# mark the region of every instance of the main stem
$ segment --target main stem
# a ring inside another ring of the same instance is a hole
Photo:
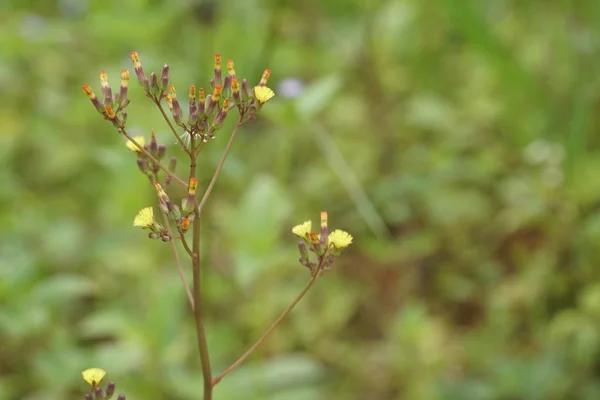
[[[203,376],[204,388],[204,395],[203,400],[212,400],[212,376],[207,343],[203,321],[203,307],[201,295],[201,282],[200,259],[200,219],[197,210],[193,224],[193,255],[192,259],[193,277],[194,313],[198,345],[200,356]]]

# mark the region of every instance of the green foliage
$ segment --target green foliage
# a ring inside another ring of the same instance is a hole
[[[136,168],[135,159],[111,125],[101,120],[79,87],[85,83],[97,86],[99,71],[106,70],[115,87],[121,68],[130,68],[129,51],[139,51],[147,71],[157,71],[168,61],[175,86],[208,86],[215,51],[235,60],[237,73],[258,81],[265,66],[273,70],[270,82],[278,96],[241,132],[206,209],[203,225],[208,338],[214,370],[220,373],[250,345],[305,284],[309,272],[299,264],[291,227],[328,209],[330,224],[352,233],[356,242],[246,364],[226,377],[215,389],[216,399],[529,399],[595,399],[600,397],[600,269],[600,199],[598,117],[600,2],[408,0],[291,2],[271,1],[10,1],[0,4],[0,163],[0,361],[0,400],[81,398],[86,389],[79,372],[93,365],[104,368],[128,399],[194,399],[202,388],[192,317],[167,244],[149,240],[130,224],[139,209],[156,203],[154,190]],[[164,122],[131,78],[129,124],[146,137],[153,128],[163,143],[173,140]],[[228,138],[228,121],[200,160],[200,191],[206,187]],[[300,97],[286,98],[276,84],[297,77],[307,85]]]

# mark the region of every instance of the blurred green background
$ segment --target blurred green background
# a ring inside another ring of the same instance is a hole
[[[156,203],[155,193],[116,131],[98,115],[79,87],[88,82],[100,93],[98,73],[105,69],[114,88],[121,68],[131,68],[130,51],[137,50],[148,73],[169,63],[173,82],[182,95],[190,83],[208,88],[214,52],[235,60],[237,74],[257,83],[264,68],[273,69],[269,84],[278,94],[238,138],[208,206],[203,225],[208,338],[214,371],[220,372],[249,346],[302,288],[309,274],[297,261],[296,240],[290,228],[328,209],[331,226],[352,232],[355,242],[260,349],[216,387],[215,399],[535,400],[600,398],[600,163],[598,134],[600,98],[600,3],[596,0],[346,0],[264,1],[160,0],[4,0],[0,5],[0,277],[0,399],[78,399],[87,390],[79,372],[90,366],[103,367],[128,399],[200,399],[201,374],[189,308],[167,244],[146,239],[146,233],[130,226],[137,210]],[[171,133],[132,77],[128,125],[133,133],[148,136],[151,129],[180,157]],[[206,187],[228,138],[231,120],[202,154],[200,188]]]

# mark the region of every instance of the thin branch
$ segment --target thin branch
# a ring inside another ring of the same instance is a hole
[[[175,241],[171,240],[170,242],[179,274],[185,289],[188,298],[190,303],[191,309],[194,310],[194,300],[191,291],[183,270],[181,259],[179,255]],[[170,224],[167,215],[161,213],[163,216],[163,220],[165,225],[165,229],[170,233]]]
[[[225,376],[240,365],[250,356],[252,352],[262,344],[268,336],[291,311],[304,296],[313,285],[320,274],[323,264],[323,259],[320,263],[304,288],[292,302],[269,327],[257,341],[240,357],[226,369],[212,380],[212,385],[214,386],[220,382]]]
[[[118,130],[122,134],[138,148],[139,150],[168,175],[171,177],[183,186],[186,187],[189,185],[185,182],[167,168],[158,160],[154,157],[142,146],[126,131],[124,127],[119,127]]]
[[[184,234],[182,233],[179,237],[182,243],[182,244],[186,251],[190,256],[191,257],[193,257],[193,252],[189,246],[186,239],[185,238]]]
[[[209,184],[198,206],[197,211],[199,216],[217,180],[225,162],[231,148],[234,140],[239,129],[242,125],[241,120],[238,120],[229,140],[225,150]]]
[[[153,99],[154,103],[156,104],[160,111],[163,117],[169,126],[172,132],[176,138],[180,145],[186,153],[190,156],[192,155],[192,151],[186,146],[184,142],[178,134],[167,115],[159,100]]]

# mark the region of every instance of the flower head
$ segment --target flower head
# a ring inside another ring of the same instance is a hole
[[[257,86],[254,88],[254,92],[256,99],[260,102],[258,103],[262,104],[266,102],[276,95],[275,94],[272,89],[269,88],[265,86]]]
[[[95,387],[99,384],[106,374],[106,373],[107,372],[102,369],[98,368],[90,368],[83,371],[82,374],[84,381],[88,383],[90,386]]]
[[[296,235],[301,238],[305,239],[308,238],[309,234],[311,233],[312,223],[310,220],[296,226],[292,229],[292,233]]]
[[[128,140],[126,144],[126,147],[130,150],[136,152],[141,152],[141,151],[133,142]],[[145,143],[145,138],[142,136],[136,136],[132,138],[141,146],[144,147]]]
[[[133,226],[145,228],[149,228],[153,226],[154,222],[153,207],[148,207],[139,211],[134,219]]]
[[[352,243],[353,237],[348,233],[344,231],[338,229],[330,233],[328,237],[328,241],[329,245],[333,245],[336,249],[340,249],[344,248],[348,246]]]

